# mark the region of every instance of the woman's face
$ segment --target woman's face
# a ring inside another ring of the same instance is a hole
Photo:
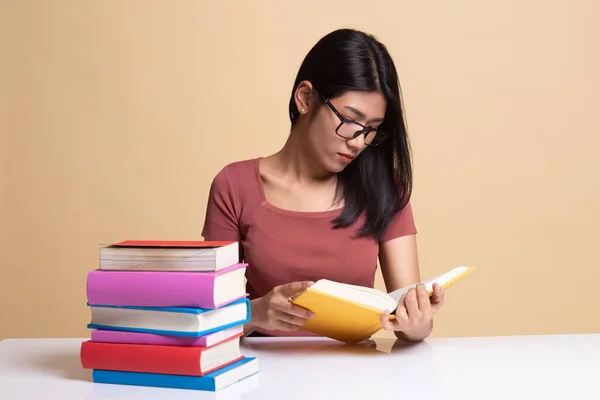
[[[335,133],[341,122],[339,117],[331,107],[323,101],[314,102],[316,108],[310,111],[314,114],[310,121],[308,136],[309,143],[317,161],[323,168],[334,173],[340,172],[350,163],[359,156],[366,147],[364,134],[352,139],[346,139]],[[368,92],[350,91],[341,96],[329,100],[330,104],[343,117],[349,120],[357,122],[362,125],[377,128],[383,121],[386,109],[386,99],[380,92]],[[349,122],[345,122],[338,132],[347,137],[351,137],[357,131],[363,128],[359,125]],[[367,136],[368,142],[377,132],[370,132]]]

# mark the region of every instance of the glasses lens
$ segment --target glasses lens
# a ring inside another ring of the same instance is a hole
[[[364,128],[356,123],[350,122],[346,122],[341,125],[337,131],[338,135],[342,136],[343,138],[351,140],[358,136],[363,134]],[[375,131],[371,131],[365,136],[364,134],[363,136],[365,144],[370,144],[376,140],[376,136],[377,132]]]

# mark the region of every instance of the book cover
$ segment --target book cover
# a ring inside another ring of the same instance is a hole
[[[358,342],[368,338],[382,328],[380,320],[383,311],[374,308],[355,303],[349,300],[312,290],[308,288],[292,302],[295,304],[310,310],[314,313],[314,317],[307,320],[301,329],[323,336],[349,343]]]
[[[175,307],[208,308],[218,308],[246,296],[244,275],[247,264],[239,263],[215,272],[148,271],[113,271],[93,270],[87,274],[86,291],[88,302],[94,304],[126,306]]]
[[[121,343],[106,343],[86,341],[81,344],[80,355],[81,366],[85,369],[97,369],[121,371],[153,373],[198,376],[202,376],[237,361],[242,358],[239,343],[239,337],[233,338],[210,347],[170,346]]]
[[[323,336],[349,343],[359,342],[368,338],[381,329],[381,317],[386,309],[369,305],[362,304],[357,300],[361,297],[368,296],[370,291],[373,298],[382,296],[387,297],[385,304],[395,304],[402,293],[407,292],[409,288],[417,285],[411,285],[397,290],[389,294],[383,294],[375,289],[358,287],[354,288],[349,285],[335,283],[328,289],[337,294],[329,293],[309,287],[292,300],[293,303],[309,310],[314,313],[314,317],[307,320],[301,329]],[[474,267],[458,267],[435,278],[423,282],[431,297],[433,284],[438,283],[444,290],[472,272]],[[394,319],[396,315],[391,315],[389,319]],[[391,313],[396,310],[390,308]]]
[[[257,357],[245,357],[240,360],[215,371],[202,376],[192,376],[146,373],[102,370],[95,370],[91,373],[93,382],[98,383],[143,386],[171,388],[186,389],[204,391],[218,391],[229,386],[256,374],[259,372],[258,361]]]
[[[186,241],[180,240],[125,240],[120,242],[114,243],[110,246],[127,247],[158,247],[179,248],[177,247],[187,248],[191,247],[196,248],[216,248],[230,245],[237,242],[229,241],[197,241],[190,240]]]
[[[247,323],[250,318],[250,302],[248,298],[244,298],[217,309],[186,308],[174,307],[149,307],[127,306],[112,306],[88,304],[92,311],[92,321],[87,325],[87,329],[95,329],[145,333],[173,336],[200,337],[239,325]],[[95,310],[101,311],[107,309],[117,311],[107,316],[102,314],[96,319]],[[202,314],[207,314],[208,319],[202,319]]]
[[[223,341],[243,334],[243,325],[239,325],[215,332],[199,337],[193,337],[162,335],[146,333],[107,330],[99,329],[95,329],[91,331],[90,338],[92,342],[119,343],[146,344],[180,346],[194,346],[207,347]]]
[[[239,262],[239,243],[232,241],[177,241],[155,240],[128,240],[100,247],[99,270],[134,271],[216,271],[226,268]]]

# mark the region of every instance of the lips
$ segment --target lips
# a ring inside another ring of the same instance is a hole
[[[341,156],[350,160],[352,160],[356,157],[352,155],[351,154],[343,153],[342,153],[337,153]]]

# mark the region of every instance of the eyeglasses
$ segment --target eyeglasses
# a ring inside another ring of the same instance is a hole
[[[331,102],[317,91],[316,92],[321,99],[334,113],[340,120],[340,124],[336,128],[335,133],[341,137],[348,140],[352,140],[364,134],[364,143],[368,146],[377,146],[387,138],[386,132],[379,132],[377,128],[360,124],[360,123],[345,117],[335,108]]]

